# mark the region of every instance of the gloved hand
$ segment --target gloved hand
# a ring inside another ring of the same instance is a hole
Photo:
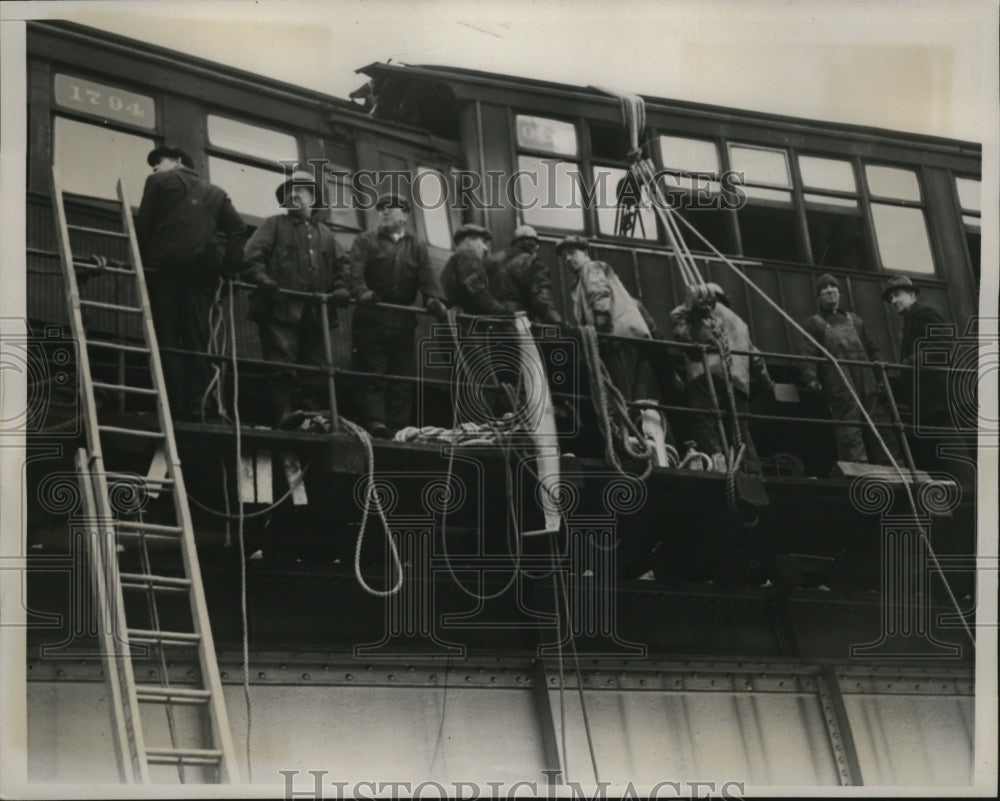
[[[610,333],[613,328],[612,321],[610,313],[595,313],[594,317],[595,319],[594,326],[597,331],[601,333]]]
[[[447,321],[447,308],[441,300],[435,297],[427,299],[425,306],[426,310],[432,314],[438,321],[443,323]]]
[[[374,291],[369,289],[360,294],[357,299],[359,304],[366,306],[373,306],[379,302],[379,297]]]
[[[256,285],[261,292],[267,295],[273,295],[277,294],[279,287],[278,283],[272,278],[270,276],[264,275],[259,278]]]
[[[331,304],[336,307],[345,307],[349,305],[350,299],[350,292],[344,288],[337,288],[329,295]]]
[[[716,298],[714,292],[705,285],[701,284],[688,286],[688,296],[691,302],[694,306],[709,310],[714,308],[716,304]]]
[[[550,309],[543,314],[541,318],[541,322],[551,325],[562,327],[564,322],[558,312],[554,309]]]
[[[817,380],[813,378],[807,385],[809,389],[818,394],[822,392],[822,387],[821,383]]]

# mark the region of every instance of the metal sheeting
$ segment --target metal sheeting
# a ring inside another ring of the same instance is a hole
[[[938,696],[922,694],[901,695],[845,695],[844,700],[857,751],[865,785],[943,786],[971,784],[973,778],[974,696]]]
[[[601,781],[652,785],[662,781],[715,781],[717,789],[728,781],[759,785],[836,785],[838,780],[817,696],[805,693],[725,693],[585,691],[585,699]],[[568,769],[570,780],[585,783],[594,779],[577,692],[565,691]],[[549,693],[558,741],[560,735],[559,694]]]

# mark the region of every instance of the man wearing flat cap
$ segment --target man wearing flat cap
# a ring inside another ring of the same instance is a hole
[[[848,386],[832,363],[826,359],[812,342],[803,339],[802,354],[824,360],[799,362],[799,374],[803,384],[823,397],[834,420],[852,424],[835,426],[838,460],[843,461],[889,465],[889,458],[864,420],[861,409],[851,396]],[[840,281],[831,274],[823,274],[817,280],[816,287],[819,312],[803,321],[803,328],[836,359],[877,362],[884,359],[869,335],[862,319],[857,315],[840,307]],[[879,375],[871,368],[853,364],[840,364],[842,370],[874,423],[889,423],[892,419],[885,397],[886,390]],[[906,466],[897,433],[892,427],[880,427],[879,432],[893,459],[901,468]]]
[[[416,374],[416,315],[400,310],[375,308],[379,302],[407,306],[413,306],[419,291],[426,309],[439,316],[445,313],[438,281],[430,262],[426,244],[406,229],[411,205],[406,200],[395,195],[383,195],[376,204],[379,220],[377,230],[364,232],[356,238],[348,257],[351,294],[357,302],[352,324],[352,340],[355,371],[410,377]],[[410,383],[373,378],[359,381],[357,393],[357,407],[362,418],[359,422],[374,436],[388,439],[393,431],[411,425],[412,387]]]
[[[561,317],[555,307],[552,294],[551,279],[548,266],[537,256],[540,242],[534,227],[522,225],[515,229],[510,246],[504,252],[488,257],[484,263],[490,291],[494,298],[502,303],[512,304],[514,310],[525,311],[532,320],[544,323],[561,324]]]
[[[347,261],[330,228],[319,214],[314,214],[315,188],[313,176],[306,171],[297,171],[275,189],[278,203],[287,210],[285,214],[270,216],[260,225],[247,244],[244,255],[246,279],[258,286],[251,298],[251,316],[258,324],[263,358],[268,361],[321,367],[326,365],[322,313],[316,300],[279,292],[285,290],[306,293],[329,293],[333,305],[346,306],[351,298],[347,288]],[[268,382],[275,428],[291,429],[300,426],[308,411],[319,411],[327,407],[320,383],[313,372],[300,381],[296,370],[281,368],[274,371]],[[330,328],[337,327],[337,315],[329,314]]]
[[[146,180],[136,222],[136,232],[143,266],[150,271],[147,280],[152,314],[159,345],[207,354],[209,335],[208,318],[214,289],[220,275],[239,269],[246,227],[224,191],[199,177],[188,154],[176,147],[160,146],[148,153],[147,162],[154,172]],[[165,352],[161,358],[171,410],[177,418],[201,419],[202,415],[202,398],[211,377],[211,364],[206,359]]]
[[[629,294],[609,264],[590,258],[589,242],[582,237],[571,236],[562,240],[556,247],[557,255],[576,278],[571,293],[571,309],[577,324],[593,326],[598,333],[615,335],[616,339],[602,338],[599,343],[600,354],[612,381],[627,402],[649,401],[654,404],[661,400],[659,387],[643,344],[625,339],[648,340],[653,338],[655,324],[642,305]],[[659,466],[667,466],[665,444],[673,444],[671,431],[665,417],[656,408],[630,409],[639,430],[654,444]]]
[[[964,442],[954,436],[954,422],[948,394],[948,372],[943,369],[928,369],[929,365],[916,358],[919,343],[923,341],[932,344],[936,355],[954,344],[955,333],[937,309],[918,300],[920,290],[908,276],[894,276],[888,280],[881,297],[902,319],[899,362],[914,368],[903,375],[902,394],[913,410],[914,420],[922,428],[942,429],[936,434],[926,431],[915,434],[910,443],[917,467],[936,468],[954,474],[963,484],[975,486],[974,455]],[[946,445],[955,458],[942,458],[938,453],[938,444]],[[960,415],[974,417],[976,412],[965,410]],[[964,393],[953,393],[955,402]],[[961,382],[967,386],[976,382]]]
[[[492,292],[486,270],[485,263],[492,236],[486,228],[475,224],[463,224],[453,234],[454,251],[442,271],[440,281],[445,298],[450,305],[456,306],[466,315],[508,315],[518,310],[514,302],[503,302],[497,299]]]

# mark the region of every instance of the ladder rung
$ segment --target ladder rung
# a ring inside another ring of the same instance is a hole
[[[182,528],[175,525],[165,525],[126,520],[118,520],[117,525],[137,530],[162,533],[176,533],[178,534],[182,532]]]
[[[137,700],[144,702],[163,703],[178,703],[195,704],[206,703],[211,697],[211,692],[206,689],[196,689],[157,685],[146,685],[140,684],[135,686]]]
[[[102,432],[148,438],[159,439],[165,438],[163,432],[141,429],[132,429],[106,425],[99,425],[98,428]]]
[[[196,645],[201,641],[201,637],[198,633],[184,632],[176,632],[136,629],[128,629],[127,631],[130,642],[136,644],[191,645]]]
[[[175,480],[168,478],[153,478],[136,474],[118,472],[106,471],[105,476],[109,479],[113,479],[132,482],[137,484],[142,483],[151,484],[161,486],[172,486]]]
[[[80,306],[87,306],[126,313],[142,313],[143,309],[140,307],[135,307],[125,306],[98,301],[86,300],[79,300]]]
[[[120,231],[114,231],[78,225],[67,224],[67,229],[69,230],[124,239],[128,239],[128,234]]]
[[[221,750],[197,749],[151,748],[145,748],[147,760],[150,764],[176,764],[180,763],[192,765],[199,764],[211,765],[218,764],[223,756]]]
[[[184,578],[159,576],[147,574],[127,573],[119,573],[122,586],[132,589],[144,589],[148,587],[167,591],[172,590],[180,591],[190,588],[192,583],[190,579]]]
[[[90,271],[96,275],[104,273],[110,273],[126,275],[135,275],[134,270],[113,266],[108,266],[101,268],[95,265],[81,262],[74,262],[74,268],[78,270]]]
[[[129,352],[144,353],[149,354],[151,349],[141,346],[127,345],[119,343],[101,340],[88,339],[85,343],[89,346],[101,347]]]
[[[91,384],[96,388],[119,392],[147,395],[157,395],[158,393],[156,389],[144,387],[136,387],[118,384],[112,384],[96,381]]]

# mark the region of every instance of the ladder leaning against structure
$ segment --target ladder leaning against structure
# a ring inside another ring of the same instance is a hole
[[[78,346],[78,364],[88,452],[77,456],[85,513],[98,524],[90,540],[91,575],[101,617],[100,630],[112,726],[121,780],[126,783],[150,783],[152,765],[175,766],[182,783],[190,777],[185,770],[198,769],[206,781],[237,783],[239,779],[201,577],[190,512],[174,436],[161,363],[130,204],[120,180],[117,188],[123,228],[115,231],[68,223],[58,172],[53,169],[53,205],[71,329]],[[96,257],[102,276],[130,283],[131,305],[82,298],[76,271],[94,267],[74,255],[71,235],[125,243],[130,264],[109,266],[105,257]],[[151,478],[105,465],[103,443],[111,439],[131,447],[154,444],[165,458],[165,477]],[[100,421],[95,390],[113,395],[145,398],[155,404],[155,425],[140,427],[104,424]],[[133,357],[140,365],[126,382],[120,377],[117,383],[98,381],[92,376],[89,349],[107,350]],[[172,631],[161,629],[158,600],[185,593],[190,603],[190,631]],[[196,649],[200,670],[199,684],[170,684],[167,653],[174,659],[178,649]],[[121,317],[137,321],[140,335],[131,344],[112,335],[92,336],[94,329],[85,322],[101,314],[105,320]],[[158,575],[151,560],[150,546],[179,555],[180,575]],[[143,520],[144,503],[121,504],[120,497],[169,497],[155,523]],[[151,653],[155,654],[159,670],[146,670],[145,676],[159,676],[159,683],[137,683],[134,661]],[[164,728],[154,709],[164,711],[170,743],[149,745],[145,735]],[[122,572],[120,559],[138,560],[138,570]],[[199,719],[192,728],[188,716],[193,711]]]

